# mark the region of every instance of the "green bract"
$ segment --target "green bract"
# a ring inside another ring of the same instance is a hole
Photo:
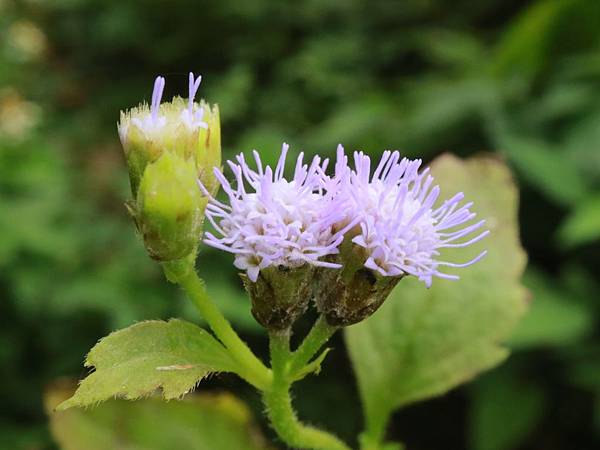
[[[339,255],[335,255],[329,259],[342,265],[343,269],[318,268],[315,286],[315,298],[317,307],[320,313],[324,315],[328,323],[333,326],[348,326],[362,321],[372,315],[383,303],[402,277],[401,276],[385,277],[363,266],[366,260],[365,251],[361,247],[353,245],[352,241],[353,233],[341,243]]]
[[[288,329],[306,310],[311,298],[315,268],[307,263],[299,267],[293,268],[282,266],[269,267],[260,271],[256,282],[252,282],[244,273],[240,275],[252,302],[252,314],[259,323],[270,330]]]
[[[191,254],[195,254],[202,228],[207,198],[203,196],[198,185],[195,164],[191,161],[187,161],[177,155],[165,152],[158,160],[147,167],[142,178],[135,205],[132,211],[138,229],[143,238],[147,250],[151,257],[160,261],[168,261],[181,259]]]

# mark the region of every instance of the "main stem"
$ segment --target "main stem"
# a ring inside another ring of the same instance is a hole
[[[324,431],[305,425],[299,421],[292,406],[290,391],[290,369],[289,330],[270,333],[270,343],[273,377],[271,385],[264,393],[264,400],[271,423],[278,434],[289,447],[317,450],[350,450],[350,448],[335,436]]]
[[[210,298],[206,290],[204,283],[198,276],[195,270],[191,269],[176,280],[178,281],[217,337],[227,348],[233,357],[240,366],[240,375],[247,381],[254,386],[262,390],[267,389],[271,383],[272,377],[271,371],[261,362],[241,339],[233,329],[228,321],[222,314]]]
[[[171,264],[165,264],[165,272],[170,279],[180,284],[218,338],[226,347],[239,365],[238,374],[251,384],[263,391],[264,400],[271,423],[281,438],[291,447],[315,450],[352,450],[348,446],[332,434],[304,424],[299,421],[292,406],[290,388],[297,371],[304,367],[336,330],[320,318],[297,351],[292,354],[289,348],[289,330],[270,333],[270,343],[272,370],[268,369],[252,352],[237,334],[210,298],[203,282],[198,276],[195,270],[184,262]]]

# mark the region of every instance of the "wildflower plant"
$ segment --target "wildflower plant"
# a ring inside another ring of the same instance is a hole
[[[308,161],[302,152],[288,168],[289,146],[284,143],[276,167],[264,165],[257,150],[249,158],[241,153],[221,167],[219,109],[195,98],[202,79],[190,73],[188,98],[162,102],[165,79],[157,76],[150,105],[143,104],[121,114],[118,130],[128,164],[133,198],[127,205],[150,256],[161,264],[168,279],[182,287],[209,325],[213,334],[182,320],[142,322],[103,338],[89,353],[85,365],[95,369],[58,409],[95,404],[113,396],[136,399],[160,389],[165,400],[179,398],[191,391],[211,372],[234,372],[261,392],[270,424],[285,444],[297,448],[344,450],[351,448],[333,434],[302,423],[293,410],[290,391],[293,382],[320,371],[329,349],[321,350],[337,329],[346,328],[346,338],[357,375],[366,417],[365,430],[358,443],[365,450],[400,448],[385,442],[385,426],[393,410],[407,403],[441,393],[501,361],[507,352],[500,344],[523,311],[523,292],[518,283],[524,260],[514,228],[515,199],[506,170],[500,162],[483,159],[469,166],[454,160],[442,159],[441,179],[461,175],[464,185],[483,202],[470,201],[468,193],[449,192],[420,161],[402,157],[398,151],[384,151],[376,164],[363,152],[346,153],[340,144],[333,164],[318,155]],[[271,360],[268,366],[254,354],[215,305],[194,268],[200,244],[230,253],[249,295],[253,315],[269,334]],[[290,349],[294,322],[312,307],[320,315],[298,348]],[[505,201],[490,202],[488,194],[504,182]],[[472,292],[480,292],[481,304],[464,304],[464,297],[473,300]],[[467,283],[462,287],[457,268],[463,268]],[[504,284],[506,295],[503,305],[497,280]],[[488,221],[477,214],[479,207],[491,214]]]

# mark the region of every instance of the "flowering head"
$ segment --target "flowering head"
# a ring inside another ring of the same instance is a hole
[[[324,273],[317,302],[331,322],[344,325],[359,321],[371,314],[381,305],[393,287],[403,276],[413,275],[430,287],[433,277],[458,280],[458,276],[441,272],[441,267],[464,267],[473,264],[485,256],[485,251],[469,262],[458,264],[439,260],[440,249],[448,247],[465,247],[485,237],[490,232],[484,231],[464,242],[457,242],[481,229],[485,221],[472,222],[476,215],[469,210],[473,203],[460,204],[464,197],[462,192],[434,207],[440,192],[439,186],[432,186],[433,178],[426,169],[420,171],[421,161],[401,158],[398,152],[386,151],[372,175],[370,158],[362,152],[354,152],[354,169],[350,169],[343,147],[339,146],[335,176],[326,182],[331,196],[330,209],[343,212],[343,218],[336,227],[345,237],[346,246],[334,260],[345,267],[340,274]]]
[[[188,100],[176,97],[169,102],[161,102],[166,80],[160,76],[155,79],[151,105],[143,104],[122,113],[118,129],[129,169],[131,186],[134,200],[128,203],[129,209],[142,236],[147,250],[153,258],[163,261],[176,260],[196,253],[207,200],[197,188],[197,179],[201,179],[209,191],[213,193],[218,187],[211,168],[220,165],[220,135],[219,114],[217,106],[211,107],[202,100],[198,103],[194,101],[202,79],[190,73]]]
[[[339,177],[339,193],[332,204],[334,208],[343,208],[345,212],[345,222],[358,227],[358,234],[352,238],[352,242],[365,249],[367,257],[364,265],[383,276],[414,275],[430,287],[433,277],[459,279],[456,275],[447,274],[440,271],[441,266],[465,267],[476,262],[486,255],[485,251],[471,261],[464,264],[456,264],[439,260],[439,249],[447,247],[465,247],[485,237],[490,231],[484,230],[472,239],[462,243],[456,241],[481,229],[484,224],[484,220],[468,225],[477,215],[469,210],[473,203],[460,204],[464,197],[463,193],[459,193],[434,208],[440,192],[439,186],[432,186],[433,178],[429,173],[429,168],[420,171],[421,160],[401,159],[398,152],[385,151],[372,177],[370,167],[370,158],[360,151],[354,154],[355,170],[346,169]],[[338,155],[344,155],[341,145],[338,149]]]
[[[328,209],[329,201],[323,192],[324,174],[328,161],[315,157],[309,165],[303,163],[303,153],[297,159],[293,175],[289,180],[283,176],[288,147],[285,143],[275,170],[268,166],[264,167],[257,152],[253,152],[257,170],[252,169],[246,162],[243,153],[237,156],[237,162],[227,162],[235,178],[235,187],[230,184],[221,171],[215,169],[215,174],[228,198],[227,204],[211,198],[206,210],[206,216],[213,225],[217,234],[206,232],[204,242],[208,245],[235,254],[235,267],[246,272],[245,283],[253,299],[253,313],[262,324],[268,327],[286,327],[305,309],[310,297],[311,283],[315,266],[340,267],[335,263],[324,261],[325,256],[337,253],[342,236],[334,236],[333,225],[341,217]]]
[[[415,276],[429,287],[434,277],[456,280],[458,276],[441,272],[441,267],[467,267],[485,256],[485,251],[464,265],[440,260],[440,248],[465,247],[485,237],[489,231],[481,231],[485,221],[472,222],[476,215],[470,211],[472,203],[461,204],[464,195],[460,193],[436,206],[440,191],[428,169],[421,170],[421,161],[401,158],[398,152],[386,151],[372,174],[370,157],[361,152],[354,152],[354,169],[350,167],[342,146],[338,147],[335,174],[331,177],[326,175],[327,162],[315,157],[309,167],[303,163],[302,154],[298,157],[293,178],[288,181],[283,175],[288,146],[284,144],[278,164],[274,171],[269,167],[263,168],[258,153],[254,152],[257,170],[251,169],[241,153],[235,162],[228,162],[236,181],[234,188],[217,168],[215,174],[229,200],[226,205],[211,197],[205,213],[218,234],[206,233],[204,243],[235,254],[235,266],[246,272],[245,284],[253,300],[253,311],[260,323],[271,328],[288,326],[306,307],[309,297],[314,297],[317,307],[332,325],[347,325],[361,321],[377,310],[403,276]]]

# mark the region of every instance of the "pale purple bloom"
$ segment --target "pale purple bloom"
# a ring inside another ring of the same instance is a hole
[[[466,267],[485,257],[485,250],[469,262],[459,264],[439,260],[440,249],[469,246],[485,237],[490,231],[482,230],[485,220],[474,221],[476,215],[470,211],[473,203],[461,203],[465,195],[459,193],[435,207],[440,192],[427,168],[420,170],[422,161],[401,158],[399,152],[386,151],[372,174],[370,157],[361,152],[354,152],[354,169],[350,168],[343,147],[339,145],[334,177],[324,175],[328,163],[315,156],[310,166],[304,165],[300,154],[293,177],[289,182],[282,176],[288,147],[285,143],[274,174],[270,167],[263,168],[258,153],[253,151],[258,171],[251,170],[241,153],[236,162],[228,162],[237,182],[234,189],[219,170],[215,168],[215,175],[229,198],[229,204],[222,203],[211,197],[205,214],[220,236],[206,232],[204,243],[235,254],[235,266],[246,271],[251,281],[256,281],[260,270],[273,265],[296,267],[305,263],[338,269],[342,260],[338,257],[322,261],[323,257],[339,253],[338,248],[345,236],[349,236],[354,244],[366,251],[365,267],[385,276],[414,275],[430,287],[433,277],[455,279],[459,276],[440,272],[441,267]]]
[[[151,109],[151,116],[152,120],[156,122],[158,120],[159,110],[164,90],[164,87],[166,83],[164,77],[158,76],[155,80],[152,98]]]
[[[335,176],[325,182],[332,198],[329,206],[332,211],[344,211],[344,218],[340,223],[341,233],[359,230],[352,242],[368,251],[365,266],[384,276],[414,275],[430,286],[433,276],[449,279],[458,279],[458,276],[440,272],[440,266],[465,267],[475,263],[485,256],[486,250],[467,263],[457,264],[438,260],[440,248],[465,247],[478,241],[487,235],[489,231],[481,231],[485,221],[472,222],[476,215],[470,211],[472,203],[460,204],[465,195],[459,193],[435,207],[440,191],[438,186],[432,187],[433,179],[428,168],[419,171],[422,161],[400,158],[399,152],[385,151],[378,165],[371,176],[371,159],[362,152],[354,152],[354,171],[348,167],[348,159],[341,144],[338,148]],[[480,232],[474,237],[468,238],[476,231]]]
[[[160,107],[165,84],[165,78],[161,76],[157,76],[155,80],[150,108],[149,112],[141,117],[132,117],[131,123],[148,135],[160,129],[165,126],[167,120],[164,116],[160,114]]]
[[[189,92],[188,99],[188,108],[183,110],[181,113],[181,118],[188,128],[195,129],[200,127],[206,129],[208,128],[208,124],[202,120],[204,113],[204,109],[196,104],[194,100],[202,79],[202,75],[195,78],[193,73],[189,72],[189,84],[188,88]]]
[[[288,146],[284,143],[278,163],[274,171],[268,166],[264,167],[257,152],[253,152],[257,170],[250,169],[242,153],[236,157],[237,162],[227,161],[235,179],[235,188],[217,167],[213,171],[228,198],[228,204],[220,202],[205,192],[210,198],[206,211],[206,216],[212,224],[219,236],[206,231],[204,242],[209,245],[235,254],[235,267],[246,271],[250,280],[256,282],[260,270],[273,266],[298,267],[306,263],[318,266],[340,268],[338,264],[322,261],[325,256],[338,253],[337,248],[344,237],[333,233],[333,224],[341,219],[340,215],[329,208],[330,199],[324,195],[323,187],[326,178],[324,174],[328,161],[315,157],[309,165],[303,163],[303,153],[298,156],[293,176],[289,181],[283,176]]]

